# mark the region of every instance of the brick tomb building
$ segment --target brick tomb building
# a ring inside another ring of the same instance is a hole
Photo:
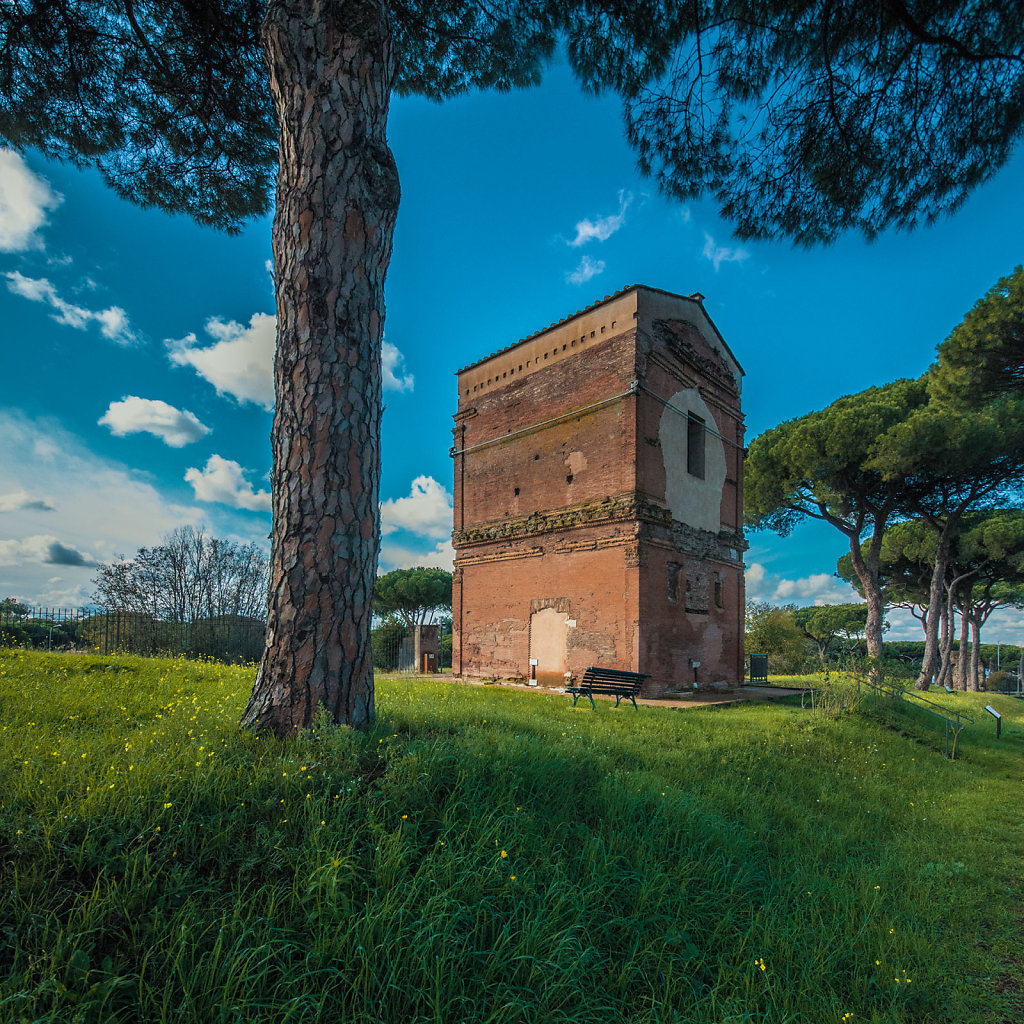
[[[458,372],[459,397],[454,430],[454,498],[453,673],[466,677],[535,678],[542,684],[563,684],[567,672],[579,677],[590,664],[649,673],[644,695],[738,683],[743,677],[744,610],[742,508],[743,424],[740,404],[741,368],[705,311],[699,294],[688,297],[634,285]]]

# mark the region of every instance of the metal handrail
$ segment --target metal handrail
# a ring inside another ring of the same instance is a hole
[[[919,702],[925,712],[937,717],[944,723],[946,756],[955,759],[959,743],[960,734],[966,724],[976,724],[974,719],[955,709],[949,709],[918,694],[890,684],[876,683],[869,679],[864,681],[866,686],[870,688],[873,694],[876,707],[878,693],[901,700],[911,700]],[[861,690],[861,680],[857,680],[858,695]]]

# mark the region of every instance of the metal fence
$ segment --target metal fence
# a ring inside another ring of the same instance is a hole
[[[417,661],[413,627],[404,626],[393,622],[387,622],[371,630],[374,668],[379,672],[419,674],[428,671],[445,672],[451,670],[451,626],[445,623],[439,625],[435,661],[433,670],[425,666],[422,657]],[[431,642],[426,649],[432,652],[435,648]]]
[[[265,637],[265,622],[260,619],[237,615],[225,615],[185,622],[170,621],[148,614],[117,609],[91,608],[32,608],[0,606],[0,646],[55,650],[80,650],[106,654],[119,653],[155,656],[205,657],[228,662],[246,662],[258,660],[262,653]]]
[[[253,662],[261,657],[265,640],[265,622],[261,619],[235,615],[226,615],[186,622],[172,622],[152,615],[116,609],[93,608],[44,608],[0,603],[0,647],[17,647],[41,650],[82,651],[110,654],[119,653],[149,656],[170,656],[199,657],[228,662]],[[412,628],[387,623],[370,631],[375,668],[381,672],[414,673],[423,671],[423,665],[417,662]],[[451,670],[451,626],[442,625],[439,630],[436,671]]]

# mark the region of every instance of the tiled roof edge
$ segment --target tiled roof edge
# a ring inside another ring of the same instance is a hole
[[[530,334],[456,371],[456,375],[460,374],[476,367],[495,357],[508,352],[516,347],[595,309],[622,296],[645,286],[633,284],[625,287],[614,293],[610,294],[586,307],[564,317],[560,320]]]
[[[688,296],[662,289],[640,284],[631,284],[589,305],[486,356],[456,371],[456,376],[481,365],[491,359],[504,354],[524,343],[533,339],[599,307],[634,291],[642,290],[696,302],[700,307],[718,339],[735,363],[741,375],[746,376],[741,365],[703,305],[703,296],[699,291]]]

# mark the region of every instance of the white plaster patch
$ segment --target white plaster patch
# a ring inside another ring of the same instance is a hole
[[[723,440],[718,436],[716,421],[697,389],[685,389],[676,393],[663,411],[659,428],[659,436],[666,474],[666,488],[665,499],[673,518],[688,525],[717,533],[720,529],[722,492],[726,476],[726,461]],[[704,479],[689,473],[687,462],[688,434],[688,416],[691,412],[706,423]]]
[[[564,463],[568,468],[571,475],[576,475],[587,468],[587,460],[585,454],[581,451],[571,451]]]
[[[567,628],[568,618],[565,613],[550,607],[532,613],[530,621],[530,661],[536,660],[536,677],[539,681],[546,682],[562,677],[567,668]]]

